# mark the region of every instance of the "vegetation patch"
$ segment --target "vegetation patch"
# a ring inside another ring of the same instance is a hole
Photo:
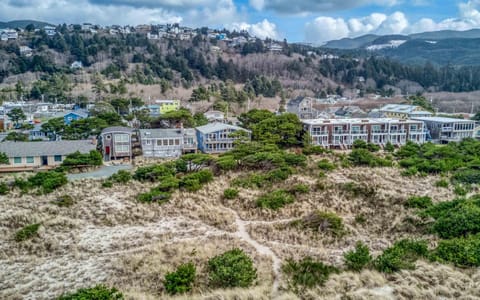
[[[256,202],[257,207],[264,208],[266,208],[276,210],[281,208],[288,204],[292,204],[295,200],[293,196],[291,194],[284,190],[277,190],[263,195],[258,198]]]
[[[257,272],[250,257],[241,249],[236,248],[219,255],[212,258],[208,261],[208,270],[209,284],[213,287],[224,288],[241,287],[245,288],[251,286],[257,277]]]
[[[82,167],[95,166],[102,166],[103,162],[102,154],[96,150],[92,150],[87,154],[83,154],[77,151],[77,152],[68,155],[62,163],[61,166],[67,169],[72,168]]]
[[[137,197],[138,201],[142,202],[149,203],[155,202],[161,204],[165,203],[169,201],[171,197],[171,193],[161,191],[155,188],[150,190],[150,192],[139,194]]]
[[[68,195],[64,195],[60,196],[53,201],[52,200],[52,204],[54,204],[60,207],[69,207],[73,205],[75,203],[72,196]]]
[[[192,263],[186,263],[188,264],[183,264],[178,267],[175,272],[166,273],[164,281],[164,285],[167,292],[172,295],[177,294],[181,294],[186,293],[191,291],[194,282],[196,277],[196,266]]]
[[[422,257],[428,257],[428,252],[427,243],[424,241],[420,241],[404,239],[396,242],[394,245],[388,248],[372,262],[376,270],[385,273],[393,273],[405,269],[414,269],[416,260]]]
[[[349,251],[344,254],[344,259],[347,269],[359,272],[370,264],[372,260],[372,256],[370,254],[369,248],[364,244],[362,242],[358,242],[356,245],[354,250]]]
[[[20,242],[24,241],[31,238],[36,235],[41,225],[39,224],[31,224],[23,227],[23,228],[16,232],[15,237],[15,241]]]
[[[321,159],[317,164],[318,168],[324,171],[331,171],[335,169],[336,167],[336,165],[328,160],[329,159]]]
[[[179,183],[179,187],[188,191],[191,192],[197,191],[202,188],[203,185],[212,181],[213,179],[213,174],[210,170],[206,169],[193,173],[188,174],[182,177]]]
[[[113,182],[118,183],[124,184],[129,182],[132,178],[132,177],[131,173],[125,170],[120,170],[116,173],[111,175],[108,180]]]
[[[316,286],[322,286],[328,279],[331,274],[340,272],[335,267],[326,265],[323,262],[315,260],[311,257],[307,257],[301,260],[297,261],[292,259],[288,259],[284,265],[282,266],[282,270],[289,278],[290,285],[296,290],[298,291],[300,287],[305,288],[312,288]]]
[[[38,189],[41,193],[45,194],[53,192],[56,189],[68,183],[68,180],[65,173],[52,170],[53,171],[35,173],[37,174],[29,177],[25,180],[18,178],[16,178],[13,184],[23,192],[26,193],[33,189]]]
[[[58,300],[119,300],[124,299],[124,295],[115,288],[110,288],[104,285],[98,285],[91,288],[84,288],[80,289],[75,292],[66,294],[59,297]]]
[[[7,195],[9,193],[10,189],[8,185],[4,182],[1,182],[0,185],[0,195]]]
[[[432,251],[431,258],[434,260],[439,261],[445,263],[451,263],[458,267],[480,267],[480,234],[472,235],[465,238],[456,238],[448,240],[444,240],[440,241],[436,249]]]
[[[224,190],[223,197],[226,199],[234,199],[238,197],[239,193],[240,192],[236,189],[232,188],[227,188],[229,189]]]
[[[409,198],[408,198],[404,205],[406,206],[404,207],[411,208],[424,209],[430,207],[433,203],[431,198],[427,196],[413,196]]]
[[[334,236],[338,237],[343,236],[346,232],[343,222],[342,218],[335,214],[336,213],[328,212],[316,211],[311,214],[307,216],[300,220],[299,224],[304,228],[308,228],[318,232],[328,232]]]
[[[353,182],[348,182],[341,185],[340,189],[350,194],[355,197],[357,197],[370,198],[375,196],[377,192],[375,187],[366,185],[364,184],[360,184]]]
[[[377,156],[366,149],[361,148],[359,149],[353,149],[348,156],[348,159],[351,164],[355,166],[381,167],[391,167],[393,164],[391,160],[385,159]]]

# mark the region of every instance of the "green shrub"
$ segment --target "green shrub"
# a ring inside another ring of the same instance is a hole
[[[247,287],[253,284],[254,281],[257,277],[257,273],[252,260],[243,250],[236,248],[214,257],[208,261],[208,272],[209,282],[212,287],[228,288],[233,287]]]
[[[329,150],[326,149],[321,146],[307,146],[302,149],[302,153],[305,155],[320,155],[328,152]]]
[[[265,194],[259,197],[256,202],[257,207],[264,208],[266,208],[276,210],[281,208],[288,204],[293,203],[295,199],[294,198],[294,197],[284,190],[277,190],[270,193],[266,194]]]
[[[440,179],[442,180],[437,180],[439,181],[435,182],[435,186],[437,187],[448,188],[449,186],[449,184],[447,180],[443,179]]]
[[[391,142],[387,142],[385,146],[385,151],[392,153],[395,151],[395,148]]]
[[[324,171],[331,171],[335,169],[336,167],[336,165],[332,163],[327,159],[323,159],[319,161],[317,165],[319,169],[323,170]]]
[[[229,156],[222,156],[224,157],[219,157],[216,161],[216,166],[217,164],[218,168],[224,171],[234,170],[236,169],[238,165],[236,160],[233,157]]]
[[[304,194],[308,194],[310,190],[309,186],[305,184],[298,184],[293,186],[287,191],[290,193],[295,195]]]
[[[122,184],[129,182],[132,178],[132,177],[131,173],[125,170],[119,170],[118,172],[110,176],[109,180],[113,182],[120,183],[124,183]]]
[[[60,207],[69,207],[73,205],[74,203],[74,202],[73,198],[69,195],[61,195],[63,196],[59,196],[56,200],[52,201],[52,203]]]
[[[3,182],[1,182],[0,185],[0,195],[4,195],[8,194],[10,190],[7,184]]]
[[[329,276],[333,273],[338,273],[338,271],[335,267],[326,265],[323,262],[317,261],[310,257],[308,257],[298,261],[292,259],[288,259],[286,263],[282,267],[282,271],[290,278],[291,284],[296,288],[300,286],[303,287],[312,288],[319,285],[321,286],[328,280]]]
[[[166,176],[158,178],[159,183],[156,188],[158,190],[164,192],[170,192],[170,193],[179,188],[179,186],[180,180],[173,176]]]
[[[454,193],[459,196],[463,196],[467,195],[468,192],[466,188],[460,185],[456,185],[454,189]]]
[[[302,227],[311,229],[315,231],[322,232],[328,232],[337,237],[341,236],[345,234],[345,230],[342,218],[334,213],[328,212],[316,211],[311,214],[303,218],[300,223],[301,223]]]
[[[366,149],[361,148],[353,149],[348,156],[348,159],[353,165],[358,166],[381,167],[385,167],[392,166],[392,162],[389,160],[378,157]]]
[[[86,288],[80,289],[73,293],[66,294],[59,297],[58,300],[119,300],[124,299],[123,294],[114,288],[109,288],[103,285],[98,285],[92,288]]]
[[[371,263],[372,259],[369,249],[366,245],[361,242],[358,242],[355,247],[355,250],[348,251],[344,255],[345,264],[349,270],[360,271],[365,267]]]
[[[403,269],[414,269],[416,260],[421,257],[428,257],[428,250],[427,245],[425,241],[417,241],[405,239],[396,242],[392,247],[388,248],[379,256],[374,260],[373,264],[375,268],[380,272],[391,273],[399,271]]]
[[[355,222],[359,224],[364,224],[368,221],[367,220],[364,214],[359,214],[355,216]]]
[[[411,177],[417,175],[419,173],[417,168],[413,166],[405,170],[400,173],[402,177],[403,176],[406,177]]]
[[[167,192],[164,192],[154,188],[150,192],[139,194],[137,197],[138,201],[147,203],[156,202],[160,204],[162,204],[166,202],[171,198],[171,194]]]
[[[239,191],[237,189],[229,188],[225,190],[224,191],[223,195],[225,199],[234,199],[239,195]]]
[[[206,169],[197,172],[188,174],[182,177],[179,183],[179,187],[191,192],[197,191],[205,184],[212,181],[213,179],[213,174],[210,170]]]
[[[430,207],[433,203],[431,198],[427,196],[413,196],[409,198],[408,198],[405,204],[405,207],[411,208],[424,209]]]
[[[96,150],[92,150],[87,154],[83,154],[77,151],[77,152],[68,155],[64,160],[61,165],[62,167],[66,167],[68,168],[72,167],[95,166],[101,166],[103,163],[103,158],[101,153]]]
[[[102,187],[105,188],[109,188],[113,187],[113,182],[109,180],[104,181],[102,183]]]
[[[341,185],[340,189],[350,194],[355,197],[359,197],[370,198],[375,196],[377,192],[375,188],[375,187],[362,184],[358,184],[354,182],[348,182]]]
[[[176,294],[180,294],[190,292],[196,276],[196,269],[193,263],[186,263],[188,264],[183,264],[179,266],[175,272],[170,272],[165,275],[164,285],[167,292],[172,295]]]
[[[444,240],[440,241],[436,249],[433,251],[431,256],[433,260],[444,262],[452,263],[458,267],[480,267],[480,234],[478,234],[462,238],[457,238],[449,240]]]
[[[161,178],[169,176],[175,176],[176,172],[175,164],[169,163],[163,163],[165,164],[154,165],[142,167],[138,168],[133,176],[134,179],[140,181],[149,181],[154,182]]]
[[[480,170],[476,169],[460,169],[453,175],[452,180],[457,183],[470,184],[476,184],[480,183]]]
[[[464,236],[480,233],[480,201],[476,200],[458,200],[450,205],[446,204],[434,207],[429,211],[425,212],[436,219],[432,227],[433,231],[441,237],[446,239]]]
[[[23,227],[23,228],[16,232],[15,237],[15,241],[20,242],[31,238],[36,235],[41,225],[39,224],[31,224]]]
[[[32,189],[37,188],[43,193],[45,194],[53,192],[56,189],[68,183],[68,179],[63,172],[59,172],[52,170],[53,171],[35,173],[37,174],[31,176],[25,180],[16,178],[14,184],[14,185],[22,190],[22,192],[27,192]]]

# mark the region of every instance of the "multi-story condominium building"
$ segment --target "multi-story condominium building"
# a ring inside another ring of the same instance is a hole
[[[398,146],[403,145],[408,141],[419,143],[424,143],[426,139],[426,133],[423,121],[407,120],[402,120],[386,118],[380,118],[376,119],[319,119],[303,120],[304,130],[310,134],[313,145],[317,145],[329,148],[339,148],[343,149],[351,147],[356,139],[383,146],[389,142],[394,145]]]
[[[142,149],[143,157],[150,157],[165,158],[170,157],[177,157],[183,154],[183,153],[196,152],[197,148],[197,142],[195,130],[192,128],[180,129],[143,129],[139,130],[139,137]]]
[[[212,123],[202,126],[196,128],[198,145],[199,150],[205,153],[221,153],[226,152],[234,148],[234,142],[241,138],[237,136],[232,136],[232,132],[233,133],[240,130],[245,132],[249,140],[252,132],[240,127],[222,123],[216,122],[218,123]]]
[[[132,156],[132,136],[134,133],[134,129],[127,127],[115,126],[117,127],[110,127],[106,128],[102,131],[100,136],[104,158],[105,162],[106,161],[129,158],[131,162]]]
[[[452,118],[444,117],[424,117],[420,118],[413,118],[414,120],[423,121],[430,133],[431,137],[434,142],[442,143],[446,143],[451,142],[460,141],[465,138],[473,138],[476,125],[473,120],[468,120]]]
[[[396,104],[388,104],[377,110],[384,116],[388,118],[394,118],[405,119],[417,117],[429,117],[433,115],[430,111],[425,111],[422,107],[414,105]]]

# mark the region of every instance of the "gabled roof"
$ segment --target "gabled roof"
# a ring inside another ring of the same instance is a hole
[[[65,113],[64,116],[66,116],[70,114],[74,114],[79,116],[83,118],[87,118],[88,116],[88,111],[82,110],[73,110],[75,111],[70,111]]]
[[[90,140],[77,140],[73,141],[63,140],[61,141],[31,142],[16,142],[8,141],[0,143],[0,152],[6,153],[8,157],[42,156],[63,155],[67,155],[78,151],[81,153],[86,153],[96,149],[96,145]]]
[[[214,123],[209,124],[202,126],[196,127],[196,130],[204,134],[207,134],[220,131],[227,129],[236,130],[241,130],[249,132],[251,131],[245,129],[241,127],[236,126],[217,122]]]

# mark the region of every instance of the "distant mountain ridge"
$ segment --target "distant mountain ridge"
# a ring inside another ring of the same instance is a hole
[[[383,35],[383,36],[371,34],[353,38],[346,38],[330,41],[321,47],[327,48],[349,50],[363,48],[365,48],[371,45],[376,45],[386,43],[383,41],[392,40],[413,40],[417,39],[422,40],[432,40],[437,41],[447,39],[475,39],[480,38],[480,29],[473,29],[465,31],[459,31],[447,30],[419,33],[408,35]]]
[[[37,28],[42,28],[45,26],[54,26],[51,24],[46,22],[33,20],[11,20],[13,21],[4,22],[0,22],[0,29],[11,28],[21,28],[23,29],[30,24],[32,24]]]

